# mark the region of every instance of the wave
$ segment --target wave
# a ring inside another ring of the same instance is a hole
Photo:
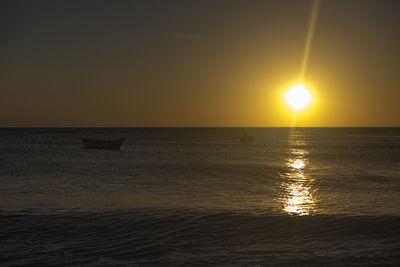
[[[265,264],[271,265],[302,264],[354,264],[358,265],[373,264],[400,264],[400,216],[354,216],[342,215],[290,216],[219,211],[137,209],[137,210],[97,213],[85,213],[81,212],[39,213],[30,211],[12,212],[0,212],[0,226],[2,230],[0,234],[0,262],[4,265],[74,265],[97,266],[101,265],[116,266],[149,264],[162,265],[227,265],[236,264],[240,265]]]

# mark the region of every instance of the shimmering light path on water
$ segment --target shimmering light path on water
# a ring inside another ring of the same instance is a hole
[[[306,137],[301,134],[292,133],[289,137],[289,147],[290,153],[286,164],[289,169],[282,175],[282,195],[281,199],[284,204],[284,211],[294,215],[310,215],[317,209],[315,203],[312,186],[314,181],[313,177],[307,173],[308,156],[309,152],[304,148],[307,144]]]

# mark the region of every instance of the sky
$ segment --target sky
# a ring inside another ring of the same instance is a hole
[[[82,1],[66,0],[30,1],[0,1],[0,127],[270,127],[302,126],[321,127],[349,127],[367,126],[400,127],[400,15],[400,0],[321,0],[303,82],[313,94],[311,105],[295,114],[284,101],[284,92],[298,82],[310,21],[312,0],[204,0]]]

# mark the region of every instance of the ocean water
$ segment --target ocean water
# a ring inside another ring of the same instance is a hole
[[[269,266],[318,265],[331,266],[400,265],[400,128],[98,128],[2,128],[0,134],[0,266],[139,266],[143,265],[192,266]],[[110,139],[127,138],[121,151],[82,149],[80,137],[92,137]],[[248,145],[240,144],[239,139],[244,132],[255,137],[255,142]]]

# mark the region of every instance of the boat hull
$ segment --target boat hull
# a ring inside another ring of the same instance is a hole
[[[245,144],[249,144],[254,142],[254,138],[253,136],[249,136],[245,135],[240,138],[240,143]]]
[[[102,140],[91,138],[82,138],[81,140],[84,145],[84,148],[95,149],[101,149],[116,150],[120,150],[121,147],[124,141],[124,139],[123,138],[116,140]]]

